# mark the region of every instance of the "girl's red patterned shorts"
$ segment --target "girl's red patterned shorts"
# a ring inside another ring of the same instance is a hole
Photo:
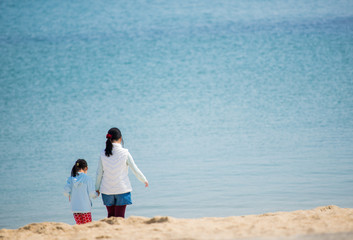
[[[89,213],[73,213],[75,221],[76,221],[76,224],[84,224],[90,222],[92,222],[91,212],[87,212]]]

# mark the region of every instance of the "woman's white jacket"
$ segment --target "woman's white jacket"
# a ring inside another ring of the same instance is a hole
[[[113,143],[112,154],[108,158],[105,154],[104,149],[101,153],[97,171],[95,189],[100,191],[101,193],[110,195],[131,192],[132,190],[131,184],[128,176],[128,172],[129,166],[139,181],[143,183],[147,181],[146,178],[136,165],[131,155],[127,149],[123,148],[121,144],[117,143]]]

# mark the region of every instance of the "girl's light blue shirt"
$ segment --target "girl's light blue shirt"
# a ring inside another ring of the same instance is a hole
[[[99,196],[95,190],[94,184],[92,178],[84,173],[80,172],[81,173],[77,173],[76,177],[70,177],[67,179],[67,183],[64,188],[64,195],[70,197],[71,201],[71,208],[74,213],[84,213],[91,212],[92,203],[90,198],[95,198]]]

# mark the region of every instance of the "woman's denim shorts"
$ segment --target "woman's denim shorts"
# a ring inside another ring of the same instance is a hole
[[[109,206],[113,206],[130,205],[132,204],[131,197],[131,192],[127,192],[129,193],[118,194],[112,195],[102,194],[102,198],[104,205]]]

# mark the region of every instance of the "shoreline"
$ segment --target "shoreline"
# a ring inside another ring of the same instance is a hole
[[[32,223],[17,229],[0,229],[0,239],[97,239],[255,239],[291,239],[295,240],[299,239],[312,240],[325,239],[329,240],[334,239],[353,239],[353,209],[349,208],[342,208],[331,205],[308,210],[299,210],[291,212],[277,212],[258,215],[252,215],[228,217],[210,217],[194,219],[183,219],[164,216],[159,216],[151,218],[132,216],[126,219],[116,218],[107,218],[82,225],[70,225],[65,223],[55,222]]]

